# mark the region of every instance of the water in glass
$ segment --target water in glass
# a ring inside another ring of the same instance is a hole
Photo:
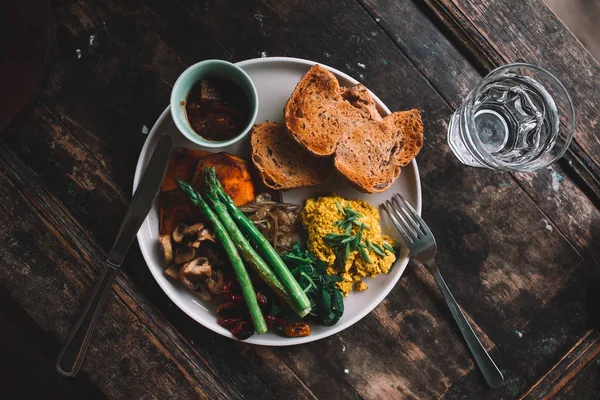
[[[448,140],[451,148],[462,162],[469,165],[510,170],[535,170],[553,161],[557,151],[565,151],[556,148],[557,143],[564,148],[565,138],[560,135],[566,133],[561,127],[559,108],[555,99],[546,86],[532,76],[511,72],[488,75],[476,90],[469,95],[460,109],[456,111],[450,124]]]

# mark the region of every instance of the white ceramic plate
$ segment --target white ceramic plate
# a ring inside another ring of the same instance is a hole
[[[280,57],[247,60],[237,64],[247,72],[257,88],[259,100],[259,108],[256,124],[266,120],[281,121],[283,107],[299,80],[315,62],[300,59]],[[312,335],[305,337],[287,338],[270,331],[262,335],[255,334],[244,342],[255,344],[276,346],[293,345],[315,341],[332,335],[354,324],[366,315],[383,300],[400,278],[408,262],[407,254],[402,254],[390,274],[366,279],[369,289],[363,292],[353,292],[345,300],[345,313],[336,325],[328,327],[312,324]],[[150,271],[161,287],[172,301],[193,319],[208,328],[226,337],[234,338],[229,331],[217,324],[216,309],[216,302],[207,302],[198,298],[178,283],[164,275],[164,267],[157,243],[158,231],[158,206],[154,205],[137,235],[141,250]],[[360,198],[377,207],[398,191],[414,205],[419,213],[421,212],[421,191],[417,163],[413,160],[411,164],[404,168],[399,179],[384,193],[370,195],[358,192],[336,177],[323,185],[287,191],[283,193],[284,201],[303,205],[305,198],[333,192],[347,198]],[[150,132],[139,156],[134,179],[134,191],[138,184],[159,138],[164,134],[172,135],[175,147],[201,148],[185,138],[176,128],[167,107],[155,124]],[[240,155],[248,159],[250,141],[246,138],[235,144],[220,150]],[[335,69],[324,66],[335,74],[342,86],[350,86],[358,82],[349,76]],[[382,228],[385,234],[399,237],[384,211],[382,217]],[[382,115],[387,115],[391,111],[373,94]],[[216,149],[204,149],[210,151]]]

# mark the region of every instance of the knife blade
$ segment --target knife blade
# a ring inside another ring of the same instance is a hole
[[[111,250],[108,257],[108,261],[110,265],[116,268],[120,267],[130,246],[135,238],[138,231],[153,205],[159,193],[166,171],[169,160],[172,144],[172,140],[170,136],[164,135],[159,141],[156,146],[151,159],[134,194],[131,202]]]
[[[159,193],[168,166],[172,145],[172,140],[170,136],[164,135],[157,144],[145,171],[134,194],[116,238],[113,246],[105,263],[101,274],[83,311],[70,334],[57,359],[56,367],[61,376],[72,377],[76,375],[81,367],[97,321],[107,296],[118,273],[121,265],[138,231],[153,205]]]

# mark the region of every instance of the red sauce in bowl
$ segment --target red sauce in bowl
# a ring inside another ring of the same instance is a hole
[[[193,130],[205,139],[213,141],[223,141],[228,140],[240,134],[247,126],[250,121],[250,107],[248,99],[243,89],[233,81],[216,77],[204,79],[196,83],[190,91],[185,105],[187,120]]]

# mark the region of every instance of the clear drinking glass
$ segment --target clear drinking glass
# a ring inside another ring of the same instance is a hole
[[[472,90],[452,117],[448,131],[448,143],[453,152],[462,163],[471,166],[511,171],[530,172],[540,169],[556,161],[564,154],[572,139],[574,126],[574,109],[569,95],[559,80],[549,72],[539,67],[523,63],[516,63],[499,67],[487,75],[477,87]]]

